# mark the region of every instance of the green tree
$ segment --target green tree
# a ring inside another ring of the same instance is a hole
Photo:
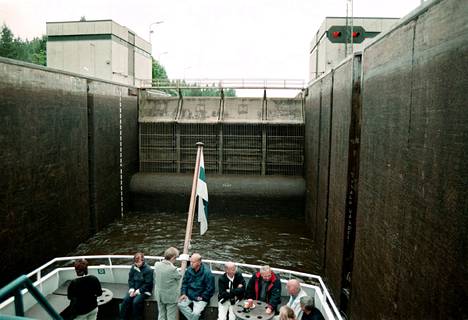
[[[11,30],[4,24],[0,33],[0,56],[23,61],[42,65],[46,65],[46,35],[41,38],[35,38],[31,41],[25,40],[24,42],[20,37],[15,38]]]
[[[216,86],[217,85],[213,83],[211,86],[207,85],[204,87],[199,87],[195,84],[194,83],[193,88],[183,89],[181,90],[183,96],[202,96],[217,97],[221,96],[221,89]],[[223,89],[224,96],[232,97],[236,97],[236,93],[234,89],[228,88],[224,88],[226,89]]]
[[[47,51],[46,49],[47,39],[46,35],[41,38],[34,38],[32,42],[32,58],[31,62],[36,64],[43,65],[45,66],[47,61]]]
[[[169,80],[167,73],[165,69],[156,59],[152,58],[152,79],[154,85],[164,85],[177,87],[177,82]],[[221,96],[221,90],[214,84],[201,88],[194,84],[192,88],[185,89],[181,89],[182,96]],[[224,89],[224,96],[229,96],[233,97],[237,95],[234,89]],[[177,96],[178,94],[177,90],[173,89],[160,89],[160,90],[169,94],[172,96]],[[181,86],[186,86],[188,85],[183,81],[178,83]]]
[[[157,80],[164,80],[168,81],[168,78],[167,73],[165,69],[156,59],[152,58],[152,78],[154,83]]]
[[[163,65],[160,64],[156,59],[152,58],[152,79],[153,85],[158,86],[165,85],[170,86],[171,82],[168,78],[167,73]],[[160,91],[164,92],[172,96],[177,96],[178,94],[177,90],[173,89],[167,89],[161,88]]]
[[[13,34],[11,30],[5,25],[7,24],[3,24],[0,36],[0,56],[15,59],[16,57],[16,47]]]

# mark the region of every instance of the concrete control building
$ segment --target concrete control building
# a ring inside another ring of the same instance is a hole
[[[111,20],[95,20],[88,21],[47,22],[47,66],[58,69],[129,85],[140,87],[151,82],[152,77],[151,44],[127,28]]]
[[[309,81],[316,79],[326,72],[334,67],[348,55],[355,51],[359,51],[374,37],[380,33],[390,29],[400,18],[377,18],[355,17],[351,21],[350,17],[346,23],[346,17],[327,17],[321,25],[310,45],[309,56]],[[348,25],[348,32],[346,32],[346,25]],[[351,35],[353,44],[351,46]]]

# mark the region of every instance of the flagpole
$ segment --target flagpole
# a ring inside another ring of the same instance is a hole
[[[188,255],[189,246],[191,238],[195,207],[196,193],[198,179],[199,173],[199,169],[200,159],[204,144],[201,142],[197,142],[197,152],[196,161],[193,179],[191,195],[190,201],[187,221],[186,232],[184,243],[183,254]],[[187,261],[183,260],[181,264],[181,274],[183,275],[187,266]]]

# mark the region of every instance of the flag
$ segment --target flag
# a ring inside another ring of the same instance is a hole
[[[203,235],[207,231],[208,227],[208,221],[207,223],[208,215],[208,193],[205,175],[204,161],[203,152],[201,152],[200,159],[198,180],[197,181],[197,189],[196,194],[198,198],[198,221],[200,224],[200,234]]]

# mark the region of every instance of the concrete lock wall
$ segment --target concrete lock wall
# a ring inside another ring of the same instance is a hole
[[[306,186],[306,196],[305,213],[306,221],[309,226],[314,242],[317,243],[317,230],[318,226],[317,219],[318,178],[319,166],[319,134],[320,130],[319,123],[320,119],[321,91],[321,78],[308,88],[308,94],[305,99],[305,129],[304,152],[304,159]]]
[[[356,171],[359,149],[359,111],[360,103],[358,97],[360,84],[361,62],[361,55],[357,54],[344,61],[334,69],[317,80],[310,85],[306,99],[306,120],[305,143],[307,192],[306,201],[306,217],[312,233],[316,249],[316,253],[320,258],[322,271],[326,278],[336,302],[340,304],[342,287],[350,284],[342,283],[345,276],[345,270],[349,268],[349,259],[352,264],[352,249],[350,241],[345,241],[355,228],[353,221],[355,214],[355,191],[357,180]]]
[[[464,165],[468,148],[466,96],[468,63],[468,27],[466,23],[467,2],[453,0],[429,2],[404,19],[392,30],[364,49],[361,60],[359,53],[309,85],[305,111],[306,119],[305,128],[306,214],[319,257],[323,260],[323,272],[335,299],[352,319],[461,319],[467,317],[468,277],[466,235],[468,230],[467,197],[468,166]]]
[[[138,171],[137,112],[137,94],[129,95],[129,88],[122,86],[118,86],[96,81],[89,81],[88,106],[89,110],[88,117],[90,136],[90,186],[91,208],[91,224],[92,230],[99,230],[120,216],[121,207],[120,182],[120,132],[119,117],[122,116],[122,158],[124,199],[123,204],[127,206],[129,182],[132,174]]]
[[[0,155],[1,170],[0,175],[0,220],[1,224],[0,243],[3,262],[0,266],[1,284],[6,284],[12,277],[31,270],[32,266],[66,252],[80,241],[84,241],[89,234],[88,197],[87,101],[86,92],[86,79],[50,72],[1,59],[0,64],[0,123],[0,133],[2,148]]]
[[[124,158],[124,190],[128,189],[129,178],[137,165],[137,112],[136,97],[128,97],[128,88],[83,78],[78,76],[12,60],[0,58],[0,139],[3,149],[0,155],[1,170],[0,175],[0,243],[3,262],[0,266],[0,285],[54,257],[64,255],[88,238],[94,230],[98,230],[120,215],[119,160],[119,99],[118,90],[122,90]]]
[[[332,71],[333,77],[332,114],[331,133],[329,143],[329,174],[328,207],[326,237],[326,255],[324,258],[324,271],[331,288],[335,295],[335,302],[340,303],[340,294],[342,283],[344,241],[345,229],[346,203],[348,188],[348,179],[349,143],[351,136],[352,109],[357,107],[352,102],[353,66],[353,59],[347,59],[345,63],[337,67]],[[321,197],[325,198],[326,194]]]
[[[429,2],[426,8],[364,50],[363,67],[362,136],[356,246],[351,298],[351,315],[357,319],[461,319],[467,317],[468,271],[466,242],[468,231],[468,199],[466,155],[468,151],[468,110],[466,104],[468,81],[468,25],[466,21],[468,2],[459,0]]]

